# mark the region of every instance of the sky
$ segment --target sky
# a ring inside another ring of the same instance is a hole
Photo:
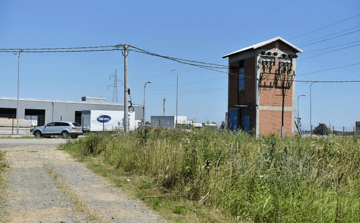
[[[47,1],[43,0],[23,1],[14,0],[10,1],[0,0],[0,48],[82,47],[127,44],[158,54],[192,60],[227,65],[228,61],[222,56],[248,46],[279,36],[303,50],[297,57],[297,80],[323,81],[348,80],[360,80],[360,62],[358,50],[360,50],[360,0],[269,0],[247,1],[243,0],[171,1],[166,0],[98,1],[91,0],[83,1]],[[129,86],[131,90],[131,99],[134,104],[143,104],[145,82],[152,81],[146,87],[146,119],[149,120],[151,115],[163,115],[163,98],[166,97],[166,115],[176,115],[176,72],[170,70],[177,69],[179,78],[179,93],[178,114],[200,122],[215,122],[219,124],[224,120],[227,109],[227,74],[208,70],[178,63],[174,61],[130,51],[128,58]],[[33,98],[57,100],[80,101],[82,96],[105,97],[107,102],[112,102],[114,77],[110,78],[118,70],[118,101],[123,104],[124,96],[122,82],[124,78],[124,60],[120,50],[111,52],[69,53],[22,53],[20,57],[20,98]],[[314,127],[319,123],[332,124],[336,129],[351,128],[360,120],[360,83],[314,83],[311,88],[311,105],[312,123]],[[0,53],[0,97],[17,97],[17,73],[18,57],[12,53]],[[310,128],[310,85],[298,82],[296,86],[296,102],[299,95],[305,94],[297,103],[304,128]]]

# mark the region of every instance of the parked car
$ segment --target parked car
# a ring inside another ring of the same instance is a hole
[[[83,135],[83,133],[81,125],[75,122],[67,121],[54,121],[56,122],[51,122],[47,124],[44,126],[39,126],[32,129],[33,135],[36,137],[46,137],[50,136],[59,135],[63,138],[65,139],[69,137],[73,138],[77,138],[79,135]]]

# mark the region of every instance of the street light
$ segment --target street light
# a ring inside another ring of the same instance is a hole
[[[178,113],[178,71],[175,69],[171,70],[172,71],[176,71],[177,75],[177,85],[176,100],[176,114],[175,129],[177,125]]]
[[[147,84],[152,82],[150,81],[149,81],[145,83],[144,88],[144,96],[143,111],[143,127],[145,131],[145,123],[146,125],[145,118],[145,89]]]
[[[19,136],[19,86],[20,70],[20,56],[21,52],[25,51],[22,49],[18,52],[20,53],[14,53],[14,55],[18,55],[18,70],[17,87],[17,109],[16,113],[17,121],[17,136]]]
[[[299,95],[297,99],[298,109],[298,116],[300,119],[299,110],[300,110],[299,107],[299,98],[302,96],[307,96],[304,94],[300,95]]]

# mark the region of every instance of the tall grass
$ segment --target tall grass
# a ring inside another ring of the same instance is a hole
[[[356,137],[338,138],[332,134],[328,138],[312,139],[303,139],[297,136],[280,139],[273,135],[257,139],[242,132],[234,133],[227,131],[219,131],[205,128],[188,132],[166,130],[162,131],[134,132],[127,134],[120,132],[113,134],[93,134],[81,139],[77,142],[70,142],[63,148],[73,148],[80,156],[101,156],[106,163],[128,172],[150,176],[154,179],[153,184],[159,185],[173,199],[185,199],[210,209],[219,211],[225,215],[230,216],[232,221],[265,222],[360,222],[360,178],[358,169],[360,164],[360,144]]]

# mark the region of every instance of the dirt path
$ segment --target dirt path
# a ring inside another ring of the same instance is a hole
[[[10,166],[10,170],[7,177],[8,183],[8,197],[5,204],[6,216],[0,217],[0,221],[17,222],[97,222],[164,222],[164,220],[155,215],[138,201],[128,199],[123,193],[117,189],[110,187],[107,182],[88,170],[81,164],[72,159],[68,154],[62,151],[56,150],[56,146],[67,141],[60,139],[0,139],[0,150],[7,151],[6,156],[6,160]]]

